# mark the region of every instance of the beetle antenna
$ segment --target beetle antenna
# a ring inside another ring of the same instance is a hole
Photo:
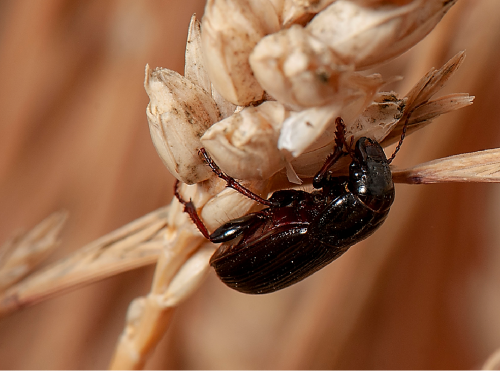
[[[411,114],[409,114],[406,119],[405,123],[404,123],[401,136],[398,144],[396,147],[394,152],[391,156],[387,161],[388,164],[390,164],[394,159],[396,155],[399,151],[402,145],[404,139],[406,135],[406,132],[409,120]]]

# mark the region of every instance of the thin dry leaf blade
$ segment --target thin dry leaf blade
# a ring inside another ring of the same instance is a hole
[[[489,356],[485,362],[482,367],[483,370],[499,370],[500,368],[500,348],[499,348]]]
[[[440,90],[459,68],[465,57],[465,52],[463,51],[458,53],[439,69],[432,68],[410,91],[406,97],[407,101],[404,113],[397,125],[394,126],[391,132],[381,143],[384,147],[398,141],[401,135],[402,129],[408,119],[407,135],[426,126],[435,118],[445,113],[465,107],[472,104],[474,97],[464,93],[458,93],[452,94],[430,101],[429,100]]]
[[[394,181],[404,183],[422,184],[431,183],[460,182],[500,182],[500,148],[499,148],[457,155],[435,160],[404,170],[395,170],[392,172]]]
[[[453,76],[460,66],[465,58],[465,51],[461,51],[451,58],[447,63],[437,70],[433,68],[415,85],[407,95],[408,99],[408,110],[410,111],[427,101],[445,86],[446,82]]]
[[[156,262],[163,245],[163,233],[166,228],[166,222],[168,207],[163,207],[132,222],[78,250],[72,255],[33,275],[13,286],[0,296],[0,315],[4,315],[20,307],[34,304],[56,295],[61,292],[100,280],[110,276]]]
[[[62,229],[68,216],[67,212],[62,211],[52,214],[28,232],[19,234],[7,241],[0,249],[0,292],[5,290],[16,282],[20,280],[34,270],[34,268],[44,261],[59,244],[59,236]]]

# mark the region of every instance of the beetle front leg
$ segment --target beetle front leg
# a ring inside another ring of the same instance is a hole
[[[264,199],[247,188],[242,185],[233,178],[223,172],[208,154],[204,148],[199,148],[199,154],[217,176],[227,182],[227,187],[229,187],[244,195],[249,198],[262,204],[266,206],[280,206],[269,200]]]
[[[189,216],[194,223],[198,229],[206,239],[211,240],[208,230],[199,216],[195,207],[191,200],[186,202],[181,196],[178,191],[179,180],[176,180],[174,187],[174,195],[178,200],[184,207],[184,212],[188,213]]]
[[[351,143],[347,144],[345,136],[345,125],[341,117],[336,117],[336,125],[335,142],[336,146],[333,153],[329,155],[319,172],[314,176],[313,181],[313,186],[317,189],[322,188],[325,183],[325,180],[328,174],[328,170],[342,157],[347,154],[351,153],[352,137],[351,138]],[[347,152],[343,151],[344,145],[347,149]]]

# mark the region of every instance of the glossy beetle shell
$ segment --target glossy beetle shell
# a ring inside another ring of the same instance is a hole
[[[217,229],[209,238],[214,242],[224,242],[211,258],[210,262],[220,279],[228,286],[243,293],[256,294],[270,293],[287,287],[302,280],[325,266],[346,252],[348,248],[371,235],[384,222],[394,198],[394,187],[389,166],[383,150],[378,143],[367,138],[360,138],[356,144],[350,167],[349,177],[328,177],[321,183],[322,189],[311,193],[294,190],[286,190],[275,192],[269,200],[277,202],[279,206],[272,206],[260,211],[229,222]]]

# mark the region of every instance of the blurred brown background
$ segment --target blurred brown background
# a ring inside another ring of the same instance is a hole
[[[343,258],[298,285],[271,295],[247,296],[228,289],[212,275],[196,294],[178,308],[172,325],[147,368],[377,368],[419,368],[423,369],[478,368],[500,344],[500,189],[500,184],[445,184],[420,186],[398,185],[396,201],[386,224],[371,238],[350,250]],[[85,1],[63,0],[3,0],[0,9],[0,244],[20,227],[31,227],[55,210],[66,209],[71,215],[53,262],[89,242],[169,202],[172,194],[172,178],[159,160],[150,140],[145,114],[148,101],[142,85],[145,63],[182,72],[184,48],[190,16],[196,12],[201,18],[204,0]],[[395,163],[405,168],[424,161],[463,152],[500,147],[500,119],[496,110],[500,105],[500,2],[496,0],[460,0],[428,38],[403,56],[376,70],[387,76],[402,74],[406,79],[392,87],[402,95],[432,67],[439,67],[458,51],[467,50],[466,62],[442,93],[466,92],[477,97],[473,106],[445,116],[407,139]],[[129,301],[148,291],[153,268],[149,267],[108,279],[0,319],[0,368],[79,369],[106,368],[123,323]]]

